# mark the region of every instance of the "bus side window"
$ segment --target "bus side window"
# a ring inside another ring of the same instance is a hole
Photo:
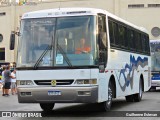
[[[142,43],[142,50],[144,54],[145,52],[145,35],[143,34],[141,35]]]
[[[150,55],[150,49],[149,40],[149,36],[147,35],[145,35],[145,40],[146,44],[145,42],[146,46],[146,54],[149,55]]]
[[[110,42],[111,46],[114,46],[115,44],[114,36],[114,32],[113,29],[114,31],[113,24],[113,23],[110,19],[108,23],[109,27],[109,32]]]
[[[98,37],[99,51],[99,63],[104,65],[105,67],[107,60],[107,40],[106,25],[106,16],[101,14],[99,15],[98,16]]]
[[[115,22],[113,22],[113,31],[114,35],[115,45],[117,47],[119,47],[118,40],[118,24]]]
[[[106,37],[107,39],[106,32],[106,19],[104,15],[99,15],[98,20],[98,40],[99,44],[101,47],[99,48],[105,49],[107,45],[107,41]]]
[[[128,41],[126,39],[127,36],[126,27],[122,25],[118,25],[118,39],[119,37],[118,41],[118,45],[122,48],[126,48],[128,45]]]
[[[135,38],[134,40],[135,36],[134,31],[130,29],[128,29],[128,36],[130,49],[131,51],[135,51],[135,40],[134,42]]]

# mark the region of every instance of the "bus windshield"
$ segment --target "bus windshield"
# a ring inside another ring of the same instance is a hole
[[[160,71],[160,42],[151,42],[151,60],[152,58],[151,64],[152,62],[151,70],[154,71]]]
[[[19,40],[17,67],[32,67],[37,68],[41,67],[68,66],[90,66],[97,65],[97,59],[96,36],[95,32],[96,28],[96,17],[94,16],[73,16],[75,17],[70,17],[50,18],[46,18],[26,19],[22,20],[21,24],[21,28]]]

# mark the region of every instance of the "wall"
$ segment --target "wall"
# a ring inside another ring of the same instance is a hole
[[[148,7],[148,4],[158,4],[160,5],[160,1],[160,0],[121,0],[120,9],[121,7],[120,12],[119,16],[120,16],[128,21],[129,21],[139,26],[146,28],[150,36],[150,39],[160,39],[160,36],[156,37],[154,37],[151,33],[151,29],[156,26],[160,28],[159,19],[160,21],[160,6],[151,8],[152,7]],[[134,5],[137,4],[144,4],[144,7],[140,8],[128,8],[128,5]]]

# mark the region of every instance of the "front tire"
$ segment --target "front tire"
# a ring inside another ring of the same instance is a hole
[[[40,106],[42,110],[48,112],[48,111],[52,111],[52,110],[54,107],[55,103],[40,103]]]
[[[156,87],[154,86],[153,86],[148,90],[151,92],[156,91]]]
[[[127,102],[134,102],[134,100],[133,95],[127,95],[129,96],[125,96]]]
[[[110,110],[112,105],[113,92],[114,88],[113,90],[113,86],[110,80],[108,87],[108,100],[102,103],[101,102],[102,107],[102,111],[109,111]]]

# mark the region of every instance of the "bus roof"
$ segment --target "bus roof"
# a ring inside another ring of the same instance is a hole
[[[36,11],[25,13],[22,17],[22,19],[31,18],[35,18],[50,17],[55,17],[68,16],[72,16],[87,15],[95,15],[100,12],[100,13],[104,13],[104,10],[91,8],[56,8],[54,9],[49,9]]]
[[[40,18],[55,17],[71,16],[89,15],[97,15],[99,13],[105,14],[110,17],[115,19],[128,25],[135,28],[136,29],[138,29],[146,33],[148,33],[148,32],[145,28],[141,27],[139,27],[116,16],[112,14],[105,10],[94,8],[84,8],[79,7],[75,8],[61,8],[49,9],[36,11],[25,13],[23,14],[22,19],[35,18]]]

